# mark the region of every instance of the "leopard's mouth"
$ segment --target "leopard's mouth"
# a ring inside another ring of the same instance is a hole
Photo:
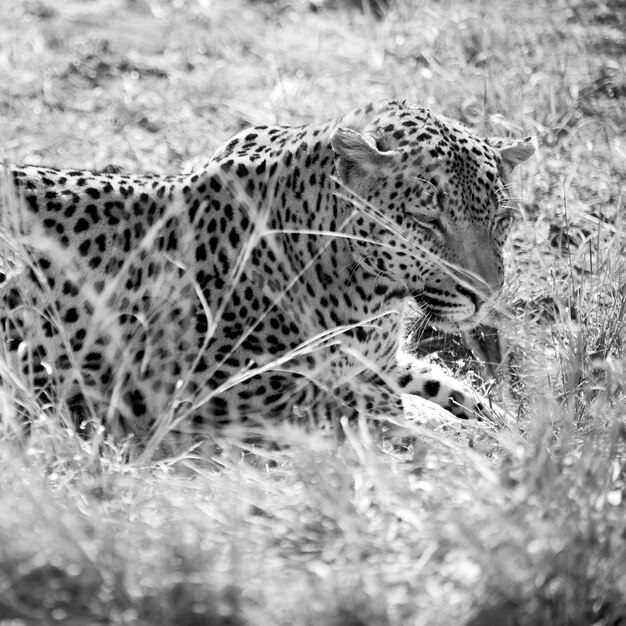
[[[445,332],[457,332],[470,330],[484,322],[488,315],[490,307],[486,306],[478,307],[474,301],[467,301],[460,303],[447,303],[431,296],[425,291],[412,296],[413,302],[428,323]]]
[[[481,324],[484,320],[486,316],[481,316],[477,315],[461,320],[452,320],[440,317],[429,315],[428,318],[428,322],[438,329],[444,332],[451,333],[466,331],[471,330]]]

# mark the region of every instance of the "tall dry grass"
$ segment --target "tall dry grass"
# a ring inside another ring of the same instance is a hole
[[[0,619],[14,624],[474,624],[618,625],[626,619],[624,411],[624,248],[621,216],[624,204],[624,6],[621,0],[530,3],[396,2],[382,21],[352,8],[301,2],[141,2],[20,2],[0,7],[0,137],[10,160],[99,167],[112,161],[130,169],[174,171],[187,158],[210,154],[225,138],[247,123],[301,123],[329,117],[370,99],[406,97],[467,121],[486,134],[538,133],[543,150],[516,181],[523,215],[511,238],[501,331],[508,348],[504,379],[495,389],[505,407],[519,418],[517,427],[486,435],[474,427],[441,431],[415,427],[416,441],[408,451],[384,447],[354,426],[343,425],[343,441],[285,424],[267,431],[278,447],[245,446],[238,440],[216,434],[214,456],[192,447],[169,459],[143,456],[97,432],[91,437],[77,436],[64,412],[30,403],[31,434],[21,438],[16,408],[30,393],[15,384],[9,367],[1,370]],[[465,372],[469,353],[452,349],[448,364]]]

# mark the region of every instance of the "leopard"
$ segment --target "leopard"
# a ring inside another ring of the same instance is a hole
[[[503,248],[516,213],[509,191],[512,171],[535,153],[536,138],[483,137],[462,123],[408,101],[391,100],[364,105],[329,121],[298,126],[252,126],[237,133],[204,162],[178,175],[133,174],[111,167],[102,172],[35,165],[9,166],[3,190],[0,291],[4,374],[38,390],[49,406],[62,402],[69,410],[114,424],[135,436],[147,436],[167,420],[168,428],[202,433],[236,422],[315,421],[365,416],[375,421],[404,415],[406,393],[460,420],[481,419],[489,412],[483,399],[468,385],[432,363],[411,357],[400,345],[407,301],[427,323],[447,333],[472,329],[485,320],[496,305],[504,280]]]

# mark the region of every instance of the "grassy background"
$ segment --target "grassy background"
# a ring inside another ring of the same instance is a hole
[[[462,433],[422,432],[410,455],[379,449],[362,434],[348,430],[342,443],[286,426],[272,434],[290,446],[245,458],[230,440],[219,441],[224,452],[211,463],[192,452],[167,462],[128,457],[126,449],[110,443],[103,451],[47,419],[26,442],[11,431],[11,394],[3,391],[0,468],[0,624],[345,625],[626,625],[626,416],[624,356],[626,280],[622,216],[626,175],[626,5],[623,0],[466,1],[398,0],[381,20],[367,3],[332,0],[21,0],[0,3],[0,147],[11,161],[98,168],[112,162],[129,170],[175,172],[186,162],[205,159],[234,132],[251,123],[301,123],[328,118],[373,99],[408,98],[460,119],[488,134],[538,135],[543,149],[515,180],[524,218],[514,232],[508,252],[508,285],[504,300],[510,312],[501,322],[508,349],[506,374],[495,390],[509,410],[519,415],[519,427],[496,435],[469,428]]]

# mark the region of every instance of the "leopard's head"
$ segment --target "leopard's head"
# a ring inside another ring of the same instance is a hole
[[[360,127],[339,126],[331,136],[337,174],[343,186],[355,195],[360,209],[352,221],[355,259],[395,296],[413,296],[419,307],[433,324],[445,330],[459,330],[473,327],[484,319],[503,283],[502,249],[511,226],[514,211],[508,191],[511,171],[535,152],[536,142],[533,138],[519,140],[511,139],[482,138],[461,124],[420,107],[392,103]]]

